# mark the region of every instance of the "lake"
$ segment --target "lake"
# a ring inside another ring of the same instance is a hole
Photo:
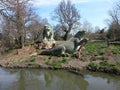
[[[79,75],[66,71],[62,70],[52,70],[34,69],[10,69],[0,68],[0,90],[120,90],[120,76],[112,75],[108,74],[100,73],[93,72],[81,71],[81,74]]]

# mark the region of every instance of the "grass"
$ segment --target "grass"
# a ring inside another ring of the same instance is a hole
[[[105,41],[103,42],[102,40],[100,44],[100,41],[96,42],[98,41],[90,41],[90,43],[89,41],[85,47],[88,55],[104,55],[105,53],[112,52],[114,54],[120,54],[120,46],[112,46],[114,45],[107,47],[107,45]]]
[[[66,57],[62,57],[58,60],[54,61],[52,61],[52,56],[49,56],[47,61],[44,63],[51,66],[56,69],[61,68],[62,64],[69,62],[68,61]]]
[[[114,54],[120,54],[120,46],[110,46],[109,48],[112,52]]]
[[[104,60],[102,61],[98,64],[96,64],[93,62],[89,63],[87,67],[87,69],[94,71],[98,71],[110,73],[116,74],[120,74],[120,63],[118,62],[117,62],[113,64],[108,63],[108,61]]]
[[[94,44],[90,42],[88,42],[88,43],[85,47],[88,54],[89,55],[96,54],[96,56],[99,52],[98,51],[102,48],[101,45]]]
[[[36,58],[34,57],[33,56],[30,60],[30,62],[35,62]]]
[[[87,69],[94,71],[97,71],[98,69],[98,65],[92,62],[88,64]]]
[[[78,58],[78,55],[77,55],[73,53],[72,55],[71,53],[71,58],[74,59]]]
[[[111,55],[116,54],[113,57],[115,58],[116,55],[117,58],[116,59],[113,59],[117,61],[119,57],[118,55],[120,55],[120,46],[112,46],[112,45],[108,47],[107,46],[106,42],[104,41],[100,41],[100,40],[98,41],[89,41],[85,46],[85,54],[83,58],[84,58],[84,60],[90,59],[88,58],[92,56],[93,57],[92,59],[90,58],[92,61],[87,67],[89,70],[98,71],[110,72],[115,73],[113,72],[118,73],[116,72],[120,73],[120,64],[119,62],[112,64],[109,63],[105,57],[105,59],[101,59],[101,58],[99,59],[103,61],[101,61],[97,64],[93,62],[96,62],[98,59],[97,55],[98,56],[103,57],[107,52],[109,55],[109,52],[113,54]],[[31,50],[30,52],[26,52],[26,54],[23,50],[24,53],[19,55],[14,55],[13,53],[9,52],[7,53],[9,54],[6,54],[7,61],[13,63],[10,65],[16,65],[14,64],[20,63],[26,61],[28,65],[36,65],[36,62],[35,62],[37,58],[35,57],[30,58],[30,56]],[[66,57],[53,58],[53,56],[48,56],[48,58],[45,63],[46,64],[51,66],[56,69],[61,68],[62,66],[62,64],[64,64],[68,62],[68,58]],[[71,57],[73,60],[77,58],[76,54],[71,54]],[[41,52],[40,50],[36,50],[37,53]],[[84,51],[83,52],[84,54]]]
[[[89,41],[85,47],[87,54],[87,55],[91,56],[95,56],[93,57],[98,56],[103,56],[108,53],[108,54],[111,53],[115,56],[114,57],[118,55],[120,55],[120,46],[116,46],[112,45],[108,47],[107,46],[105,41],[102,41],[100,44],[100,41],[90,41],[90,43]],[[94,71],[108,72],[118,74],[120,74],[120,63],[118,59],[118,62],[114,61],[113,62],[115,63],[109,63],[109,60],[105,59],[101,60],[100,62],[96,64],[94,61],[98,61],[96,59],[95,60],[91,60],[93,61],[89,63],[87,67],[87,69]]]

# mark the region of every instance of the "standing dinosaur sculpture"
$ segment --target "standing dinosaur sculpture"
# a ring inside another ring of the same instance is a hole
[[[85,31],[78,31],[76,35],[67,41],[62,41],[62,43],[53,47],[53,48],[42,50],[44,51],[41,51],[40,55],[52,55],[57,56],[62,55],[67,56],[65,55],[71,54],[77,51],[81,51],[80,50],[81,47],[79,46],[83,46],[81,45],[87,43],[87,39],[82,37],[85,35]]]
[[[48,49],[52,47],[55,43],[55,41],[53,37],[54,37],[54,33],[53,30],[50,25],[46,25],[44,26],[43,35],[43,39],[42,44],[44,45],[41,45],[41,48]]]

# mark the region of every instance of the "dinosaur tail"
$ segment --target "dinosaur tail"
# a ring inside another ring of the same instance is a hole
[[[38,54],[42,55],[51,55],[51,51],[53,51],[51,49],[47,49],[42,51],[40,51],[42,52]]]
[[[44,50],[39,54],[42,55],[53,55],[58,56],[56,55],[61,55],[63,50],[63,47],[55,47],[53,48]]]

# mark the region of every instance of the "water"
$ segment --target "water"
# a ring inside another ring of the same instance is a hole
[[[32,69],[6,69],[0,68],[0,90],[120,90],[120,76],[111,75],[107,74],[99,73],[83,72],[81,73],[84,73],[83,76],[74,74],[66,71],[56,70],[57,71],[50,70]]]

